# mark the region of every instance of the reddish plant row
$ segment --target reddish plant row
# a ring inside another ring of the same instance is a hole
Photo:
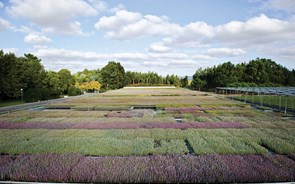
[[[0,122],[0,128],[3,129],[132,129],[145,128],[149,129],[156,128],[165,128],[178,129],[201,128],[213,129],[224,128],[248,128],[248,126],[244,124],[237,122],[211,122],[203,123],[199,122],[189,123],[120,123],[116,122],[110,123],[36,123],[38,122],[30,123],[31,122],[18,123]]]
[[[4,155],[0,156],[0,180],[51,182],[102,182],[145,183],[157,183],[161,182],[172,183],[177,183],[181,182],[188,183],[198,183],[253,182],[273,182],[294,181],[295,177],[295,162],[286,155],[267,155],[269,156],[253,155],[242,156],[234,155],[207,155],[197,156],[181,155],[134,157],[86,157],[76,154],[57,155],[53,154],[45,154],[41,155],[22,155],[16,156]]]

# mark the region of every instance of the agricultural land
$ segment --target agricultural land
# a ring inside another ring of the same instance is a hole
[[[0,114],[0,181],[76,182],[95,182],[162,183],[224,183],[247,182],[287,182],[295,180],[295,122],[293,116],[288,116],[283,113],[270,112],[256,109],[245,103],[225,98],[221,95],[211,93],[199,92],[181,88],[159,89],[161,88],[131,89],[126,88],[93,95],[84,95],[61,102],[34,109],[30,109]]]

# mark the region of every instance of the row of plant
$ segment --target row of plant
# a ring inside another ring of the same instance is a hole
[[[107,138],[76,138],[72,137],[70,138],[49,138],[51,139],[36,138],[26,141],[22,141],[14,140],[14,142],[9,145],[1,145],[1,152],[7,154],[22,154],[51,153],[61,154],[70,153],[77,153],[85,155],[98,156],[129,156],[136,155],[140,156],[145,155],[151,155],[155,154],[157,155],[188,154],[189,152],[183,140],[161,140],[160,143],[155,145],[154,139],[146,138],[125,139]]]
[[[109,138],[126,139],[145,138],[149,138],[157,140],[185,139],[194,138],[200,138],[204,137],[209,138],[213,137],[220,138],[226,138],[233,139],[237,138],[242,139],[259,140],[264,138],[265,139],[269,138],[271,140],[274,138],[279,138],[287,141],[291,141],[295,142],[294,128],[284,129],[267,129],[250,128],[246,129],[189,129],[185,130],[177,129],[114,129],[104,130],[68,129],[61,130],[39,129],[13,129],[15,130],[0,129],[0,141],[5,144],[5,140],[24,140],[38,138],[44,138],[42,139],[52,138]]]
[[[222,104],[226,105],[231,104],[238,104],[238,102],[227,100],[221,99],[215,96],[193,96],[189,95],[185,96],[135,96],[137,97],[131,96],[125,96],[124,98],[116,96],[108,97],[104,97],[100,95],[95,95],[97,96],[76,98],[66,102],[65,102],[60,105],[65,105],[82,106],[86,104],[89,106],[94,106],[98,107],[102,106],[123,106],[127,105],[127,106],[136,104],[143,105],[156,105],[161,108],[170,107],[185,107],[189,106],[192,107],[198,104],[202,105],[203,104],[218,104],[222,105]]]
[[[178,111],[181,113],[191,113],[208,110],[240,110],[251,109],[249,105],[245,104],[200,104],[200,105],[193,107],[178,107],[180,108],[167,107],[166,106],[165,111]]]
[[[174,111],[163,111],[157,114],[146,113],[145,111],[141,112],[130,112],[124,111],[120,113],[117,111],[110,112],[104,111],[54,111],[38,111],[40,112],[39,117],[37,111],[22,111],[8,114],[4,114],[0,116],[0,122],[9,124],[6,126],[15,126],[8,123],[33,123],[29,126],[46,127],[49,123],[49,126],[59,126],[55,123],[66,124],[59,127],[72,127],[71,123],[86,124],[84,125],[93,127],[94,124],[103,123],[124,123],[122,124],[132,123],[136,124],[135,127],[142,126],[138,124],[170,123],[175,123],[175,118],[182,118],[182,123],[190,123],[201,122],[205,123],[212,122],[212,123],[219,122],[230,122],[228,123],[240,122],[246,126],[258,128],[295,128],[294,120],[285,118],[278,114],[253,111],[244,111],[238,110],[234,111],[226,110],[209,110],[207,114],[206,112],[181,114]],[[140,116],[144,113],[142,118],[134,116]],[[119,124],[118,128],[124,126]],[[38,123],[41,125],[32,125]],[[175,126],[183,126],[181,125],[172,125]],[[16,125],[21,127],[24,125]]]
[[[103,94],[103,96],[109,96],[107,95],[114,96],[127,96],[131,95],[135,96],[154,95],[171,95],[175,94],[186,95],[198,95],[201,93],[183,88],[123,88],[123,89],[108,91],[108,92]]]
[[[203,128],[216,129],[221,128],[247,128],[250,126],[237,122],[213,122],[203,123],[199,122],[189,123],[123,123],[119,122],[119,123],[114,122],[110,123],[82,123],[78,122],[72,123],[54,123],[42,122],[44,123],[36,122],[13,123],[9,122],[0,122],[0,128],[3,129],[138,129],[143,128],[152,129],[156,128],[171,129],[180,129]]]
[[[294,129],[283,130],[277,129],[227,129],[190,129],[186,130],[174,129],[136,129],[124,130],[120,129],[106,130],[50,130],[38,129],[36,130],[0,130],[0,153],[6,154],[39,153],[78,153],[86,155],[108,156],[113,155],[127,156],[136,155],[163,154],[188,154],[189,151],[196,155],[209,154],[265,154],[272,152],[282,154],[295,153],[295,140]]]
[[[174,155],[169,156],[125,157],[87,157],[77,154],[38,154],[36,155],[18,155],[20,156],[4,155],[0,155],[0,180],[5,181],[21,181],[44,182],[78,182],[101,183],[226,183],[265,182],[290,182],[295,180],[295,163],[294,161],[295,155],[266,155],[268,156],[252,155],[241,156],[235,155],[208,155],[196,156]]]

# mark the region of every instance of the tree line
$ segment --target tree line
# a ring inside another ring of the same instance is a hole
[[[248,63],[243,63],[235,65],[230,62],[223,63],[217,66],[211,67],[204,69],[198,69],[193,76],[192,82],[190,86],[192,89],[201,90],[212,90],[218,87],[250,87],[263,86],[267,87],[284,86],[295,86],[295,71],[294,69],[291,71],[281,65],[270,59],[261,58],[257,58],[254,60],[252,60]]]
[[[62,69],[57,72],[53,71],[46,71],[39,58],[31,54],[26,54],[22,57],[18,57],[13,53],[4,53],[2,49],[0,52],[0,100],[22,99],[28,102],[42,100],[46,100],[59,97],[62,95],[68,95],[72,96],[82,94],[83,91],[93,92],[96,91],[103,91],[121,88],[127,85],[171,85],[180,86],[180,79],[178,76],[174,75],[163,77],[153,72],[144,73],[136,72],[126,72],[123,66],[118,62],[110,61],[106,66],[101,69],[90,70],[86,69],[73,74],[67,69]]]
[[[20,99],[21,97],[26,101],[30,101],[45,100],[59,97],[62,95],[78,95],[85,91],[91,92],[98,91],[103,92],[109,90],[118,89],[127,86],[153,86],[170,85],[190,88],[196,90],[212,90],[220,86],[239,86],[243,87],[250,86],[295,86],[295,70],[290,71],[286,68],[269,59],[260,59],[258,58],[247,63],[243,63],[235,65],[230,62],[228,62],[212,67],[204,69],[198,69],[193,76],[193,79],[189,86],[188,76],[180,77],[176,75],[172,75],[162,76],[154,72],[149,72],[145,73],[137,72],[125,71],[124,67],[118,62],[110,61],[104,68],[92,70],[85,69],[74,74],[67,69],[62,69],[58,72],[52,71],[46,71],[39,58],[31,54],[26,54],[22,57],[18,57],[11,53],[4,53],[1,49],[0,54],[0,100],[15,99]]]

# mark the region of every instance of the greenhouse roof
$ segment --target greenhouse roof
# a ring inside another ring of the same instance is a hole
[[[259,93],[266,94],[280,95],[287,96],[295,96],[295,87],[217,87],[217,89],[222,90],[236,91],[245,92]]]

